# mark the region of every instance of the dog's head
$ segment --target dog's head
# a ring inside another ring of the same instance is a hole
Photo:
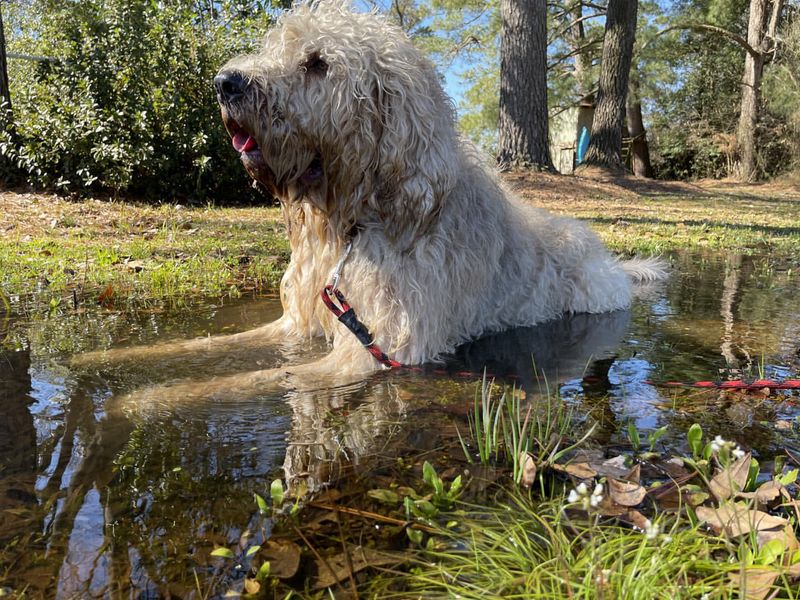
[[[281,17],[267,35],[260,53],[237,57],[224,66],[214,80],[225,124],[249,174],[285,202],[308,201],[346,228],[368,218],[382,221],[391,239],[408,242],[431,224],[456,179],[454,109],[443,91],[433,66],[417,51],[402,30],[375,14],[356,14],[337,1],[324,0],[312,6],[302,5]]]

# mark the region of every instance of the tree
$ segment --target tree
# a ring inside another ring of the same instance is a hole
[[[7,61],[6,44],[4,30],[4,25],[2,15],[2,8],[0,8],[0,105],[7,104],[7,110],[11,110],[11,99],[8,75],[7,66]]]
[[[767,9],[770,4],[768,0],[751,0],[748,24],[748,31],[742,87],[741,111],[737,133],[737,143],[739,151],[739,163],[738,176],[741,181],[750,181],[756,179],[758,175],[756,140],[759,112],[761,85],[765,63],[774,49],[776,31],[784,0],[773,0],[769,20],[767,22]]]
[[[497,161],[501,168],[532,167],[550,171],[554,170],[550,156],[548,132],[547,73],[547,6],[545,0],[501,0],[500,7],[502,19],[501,43],[499,140]]]
[[[637,19],[638,0],[609,0],[607,11],[604,41],[596,108],[593,120],[591,138],[583,166],[594,166],[617,172],[623,171],[622,154],[622,136],[625,119],[626,101]]]
[[[632,68],[629,79],[629,87],[626,110],[628,134],[631,139],[631,167],[635,176],[653,178],[653,169],[651,164],[647,134],[645,129],[641,102],[639,74],[636,70]]]

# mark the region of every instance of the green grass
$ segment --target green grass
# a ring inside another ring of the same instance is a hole
[[[1,192],[0,197],[0,293],[41,305],[69,300],[74,294],[93,301],[110,284],[115,292],[115,304],[176,301],[194,296],[235,295],[246,289],[275,288],[288,260],[289,250],[280,213],[276,207],[226,208],[187,208],[165,205],[156,207],[134,203],[90,200],[69,202],[55,196]],[[655,182],[637,191],[606,182],[597,183],[585,179],[526,174],[513,185],[521,197],[541,207],[586,220],[610,248],[624,254],[660,254],[678,250],[701,251],[727,251],[768,254],[776,260],[797,261],[800,254],[800,194],[792,186],[773,184],[744,186],[732,184],[694,185]]]
[[[15,216],[17,221],[0,240],[0,292],[15,301],[44,305],[71,301],[73,296],[93,302],[111,285],[114,304],[178,301],[185,297],[239,295],[243,290],[274,288],[278,283],[289,254],[279,210],[275,208],[224,208],[180,209],[170,206],[152,207],[109,202],[69,203],[53,198],[48,205],[38,204],[47,213],[62,214],[61,218],[44,225],[33,213],[33,205]],[[94,218],[86,218],[86,211],[91,211]]]
[[[373,577],[362,591],[361,597],[380,598],[523,598],[549,600],[562,598],[599,599],[670,599],[695,598],[722,599],[746,597],[732,578],[754,574],[758,568],[771,568],[780,573],[781,567],[757,565],[750,557],[754,556],[751,539],[733,543],[699,530],[681,517],[663,515],[656,520],[661,532],[653,536],[614,522],[575,516],[564,511],[562,498],[539,503],[522,496],[514,496],[500,505],[465,505],[441,518],[459,523],[456,527],[440,527],[417,552],[411,569],[404,573],[392,572]],[[797,598],[799,593],[788,580],[783,581],[779,575],[776,584],[782,588],[781,598]]]

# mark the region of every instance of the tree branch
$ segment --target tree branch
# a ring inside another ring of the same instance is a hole
[[[737,44],[755,58],[760,58],[761,52],[750,45],[745,38],[740,35],[718,26],[702,23],[687,23],[689,24],[676,25],[666,28],[660,31],[643,45],[641,49],[642,51],[652,42],[657,38],[669,32],[677,30],[689,30],[700,33],[712,33],[725,38]]]

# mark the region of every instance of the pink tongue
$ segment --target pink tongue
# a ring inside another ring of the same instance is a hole
[[[245,132],[241,131],[236,133],[232,139],[233,146],[237,152],[248,152],[258,147],[254,139]]]

